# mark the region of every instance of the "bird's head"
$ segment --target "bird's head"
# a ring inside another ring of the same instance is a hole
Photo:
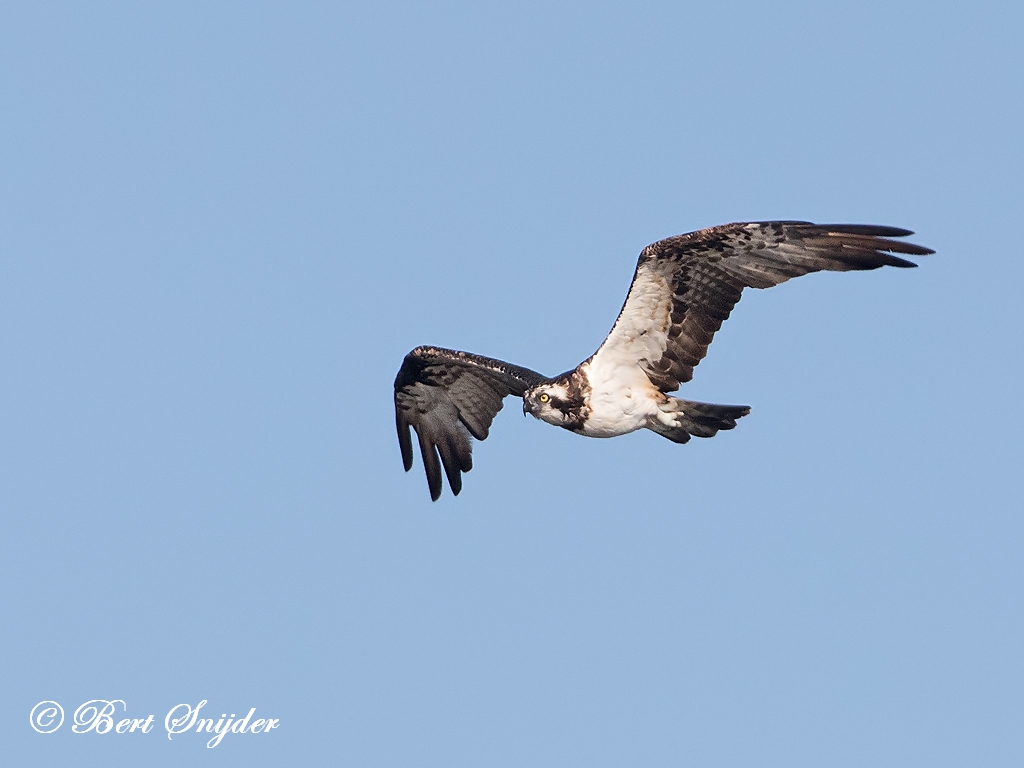
[[[556,426],[561,426],[567,421],[568,413],[571,406],[568,389],[565,385],[556,383],[545,383],[532,388],[526,391],[523,396],[523,407],[524,415],[528,413],[543,421]]]

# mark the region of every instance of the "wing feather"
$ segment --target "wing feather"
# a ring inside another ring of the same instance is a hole
[[[613,329],[592,359],[596,364],[603,358],[638,363],[658,389],[666,393],[692,379],[693,368],[703,359],[714,336],[737,303],[744,288],[769,288],[795,277],[818,271],[872,270],[883,266],[913,267],[917,264],[894,254],[925,256],[933,250],[896,239],[913,234],[910,230],[884,226],[838,224],[816,225],[808,222],[778,221],[729,224],[666,239],[647,246],[640,255],[631,288]]]
[[[410,428],[416,431],[432,500],[438,500],[442,490],[442,467],[454,495],[458,495],[462,486],[461,473],[472,469],[472,439],[485,440],[495,416],[502,407],[503,398],[511,394],[521,397],[528,388],[545,380],[544,376],[534,371],[497,360],[454,350],[432,347],[418,347],[407,355],[395,381],[396,426],[405,471],[413,466],[413,451]]]

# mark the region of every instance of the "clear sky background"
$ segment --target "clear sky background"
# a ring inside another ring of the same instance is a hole
[[[0,740],[8,765],[684,766],[1004,766],[1024,763],[1024,513],[1021,488],[1021,216],[1024,211],[1024,12],[1020,3],[865,2],[861,3],[12,3],[0,9],[0,202]],[[753,407],[735,431],[677,446],[649,432],[591,441],[526,418],[512,399],[476,453],[462,496],[430,503],[420,461],[404,475],[394,430],[391,383],[405,353],[421,342],[475,351],[556,375],[593,353],[613,322],[642,246],[659,238],[730,221],[777,218],[901,225],[938,252],[916,269],[812,276],[743,297],[684,396]],[[282,721],[271,734],[230,736],[213,751],[191,732],[167,741],[162,718],[173,705],[208,699],[207,714],[256,712]],[[71,734],[71,713],[87,699],[124,699],[129,717],[157,716],[151,734]],[[42,699],[60,701],[69,720],[51,736],[32,731],[27,714]]]

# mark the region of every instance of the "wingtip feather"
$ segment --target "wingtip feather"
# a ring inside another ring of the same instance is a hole
[[[396,410],[396,423],[402,458],[405,471],[407,472],[413,467],[414,456],[409,425],[402,416],[400,412]]]
[[[419,438],[420,448],[432,501],[437,501],[442,491],[442,482],[440,462],[436,448],[432,441],[428,440],[421,432]]]
[[[914,232],[904,228],[882,225],[842,224],[822,224],[813,226],[832,232],[844,234],[859,235],[888,238],[893,237],[906,237],[914,234]]]

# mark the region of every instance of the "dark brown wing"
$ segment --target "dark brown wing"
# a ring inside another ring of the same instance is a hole
[[[486,440],[492,420],[501,408],[503,398],[511,394],[521,397],[528,388],[547,379],[542,374],[497,360],[453,350],[430,347],[417,347],[406,356],[394,383],[397,431],[405,470],[409,471],[414,463],[410,427],[416,430],[432,500],[438,500],[442,490],[441,465],[454,495],[458,495],[462,486],[461,473],[472,469],[471,436],[479,440]]]
[[[893,227],[864,225],[817,225],[807,222],[780,221],[728,224],[662,240],[643,249],[627,299],[612,331],[593,358],[597,363],[603,355],[614,364],[637,362],[660,391],[667,392],[692,379],[693,368],[703,359],[715,335],[747,287],[768,288],[794,277],[818,271],[869,270],[884,266],[911,267],[917,264],[891,254],[927,255],[933,250],[892,238],[910,236],[910,231]]]

